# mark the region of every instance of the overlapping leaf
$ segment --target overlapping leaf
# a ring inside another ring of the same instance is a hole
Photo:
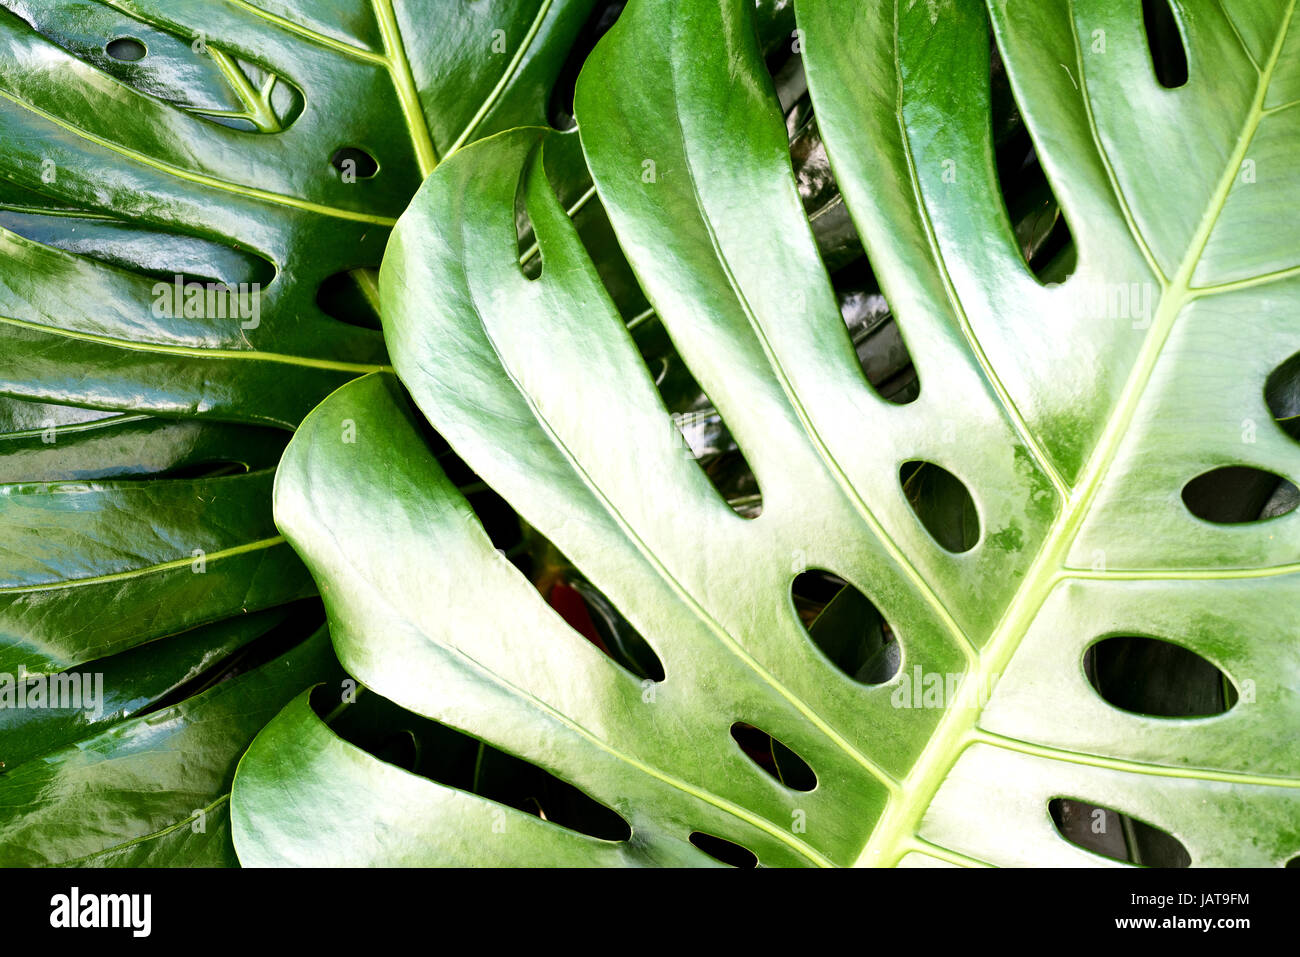
[[[324,629],[276,659],[175,703],[160,701],[168,690],[201,673],[205,665],[284,625],[284,613],[272,611],[198,630],[173,641],[66,674],[77,679],[77,697],[52,701],[52,679],[42,706],[28,711],[16,706],[13,688],[8,688],[5,709],[0,712],[0,751],[7,759],[0,781],[0,861],[6,866],[231,866],[237,864],[229,833],[229,791],[237,763],[256,731],[299,692],[338,673]]]
[[[1061,837],[1049,812],[1057,798],[1102,805],[1173,835],[1197,865],[1281,865],[1300,852],[1299,657],[1291,630],[1299,592],[1300,515],[1221,525],[1194,516],[1180,494],[1193,478],[1225,465],[1300,476],[1300,451],[1266,398],[1266,381],[1300,350],[1300,234],[1292,216],[1300,179],[1283,157],[1300,141],[1300,62],[1294,0],[1177,0],[1190,79],[1175,90],[1157,82],[1138,5],[1101,0],[796,3],[812,102],[841,191],[918,367],[920,396],[904,406],[886,403],[864,379],[794,186],[783,125],[745,3],[636,0],[586,65],[576,101],[584,151],[604,207],[650,302],[751,464],[764,496],[759,518],[737,517],[681,449],[653,383],[541,169],[549,135],[522,129],[474,145],[431,177],[398,227],[380,278],[385,329],[400,379],[439,434],[616,605],[662,660],[665,680],[642,682],[573,633],[498,553],[436,463],[393,381],[374,375],[345,386],[311,415],[288,449],[277,484],[276,518],[323,588],[339,660],[363,682],[391,700],[532,761],[623,815],[629,840],[600,843],[384,765],[331,735],[299,700],[255,741],[235,782],[232,826],[244,862],[643,863],[708,859],[686,843],[700,832],[747,847],[765,864],[1036,864],[1105,862]],[[999,195],[991,148],[987,30],[990,21],[1015,94],[1078,248],[1072,275],[1045,285],[1029,271]],[[1088,684],[1085,656],[1099,639],[1131,635],[1167,639],[1220,668],[1242,695],[1225,714],[1166,719],[1114,708]],[[869,597],[898,635],[902,667],[889,681],[866,686],[838,670],[808,637],[790,605],[791,580],[806,568],[828,568]],[[939,465],[968,489],[981,525],[975,547],[957,554],[929,536],[899,479],[909,462]],[[761,770],[727,732],[739,721],[765,730],[812,766],[816,790],[794,792]],[[544,264],[534,280],[518,269],[513,210],[520,183]]]
[[[373,304],[374,274],[391,226],[428,171],[468,141],[514,124],[545,122],[550,94],[592,0],[511,0],[507,3],[354,1],[349,3],[113,0],[4,1],[0,16],[0,431],[0,674],[49,674],[82,667],[113,675],[122,696],[156,668],[168,680],[130,694],[151,703],[263,632],[243,619],[314,593],[313,583],[272,524],[269,495],[276,462],[291,429],[320,398],[353,376],[388,366]],[[14,780],[16,761],[71,742],[44,738],[40,712],[7,712],[0,756]],[[114,843],[108,810],[100,837],[61,816],[70,839]],[[237,754],[232,740],[201,759],[226,768]],[[126,839],[136,810],[124,798],[117,818]],[[0,861],[23,860],[15,837],[0,852]],[[64,860],[66,842],[50,840],[46,860]],[[21,814],[5,824],[11,833],[28,834]],[[105,781],[122,765],[104,764]]]

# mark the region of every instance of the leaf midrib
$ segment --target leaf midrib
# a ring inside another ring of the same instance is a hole
[[[196,555],[161,562],[117,572],[79,578],[60,578],[45,582],[18,585],[0,586],[0,595],[26,594],[60,590],[142,578],[192,565],[197,559]],[[285,538],[277,535],[206,553],[202,557],[204,565],[256,551],[266,550],[285,543]]]
[[[417,159],[422,177],[427,177],[438,164],[439,158],[420,103],[412,69],[400,36],[392,0],[371,0],[372,10],[380,29],[385,51],[384,62],[394,86]]]
[[[273,353],[256,350],[215,349],[203,347],[145,342],[123,339],[40,324],[0,314],[0,324],[14,326],[57,337],[115,347],[131,351],[213,360],[229,359],[261,361],[319,369],[364,374],[380,371],[393,371],[389,365],[345,362],[284,353]]]
[[[989,696],[1066,567],[1065,560],[1097,496],[1144,395],[1165,344],[1184,306],[1197,297],[1190,284],[1265,112],[1263,105],[1295,12],[1297,0],[1290,0],[1265,69],[1260,70],[1256,93],[1233,150],[1177,272],[1164,288],[1158,310],[1119,400],[1080,479],[1026,575],[1025,581],[980,656],[975,670],[962,681],[958,701],[951,706],[903,784],[910,801],[893,801],[876,825],[857,864],[895,865],[918,835],[921,820],[956,761],[972,742],[995,743],[977,728],[984,709],[971,699],[982,689]],[[1069,9],[1073,25],[1073,1]]]
[[[339,219],[371,223],[390,227],[396,224],[396,219],[316,203],[296,197],[248,186],[240,186],[219,178],[183,168],[113,142],[78,126],[0,88],[0,97],[81,139],[147,167],[182,180],[244,197]]]

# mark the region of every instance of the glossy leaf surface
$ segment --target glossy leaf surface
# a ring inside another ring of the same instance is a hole
[[[1155,77],[1139,5],[1100,0],[796,3],[812,103],[839,188],[918,369],[919,396],[897,406],[866,382],[795,185],[784,123],[745,2],[635,0],[583,69],[576,106],[586,160],[623,249],[678,352],[725,420],[762,489],[762,515],[738,517],[690,458],[582,243],[539,170],[553,139],[543,131],[515,130],[474,145],[431,176],[397,228],[380,277],[384,324],[397,372],[418,408],[455,450],[614,604],[663,661],[665,680],[643,684],[566,625],[494,547],[430,454],[403,394],[386,375],[351,382],[310,415],[290,445],[277,480],[276,519],[322,586],[341,663],[378,694],[537,764],[624,816],[632,838],[598,846],[465,793],[409,777],[339,744],[297,705],[262,732],[242,765],[233,803],[234,840],[245,863],[711,862],[688,843],[699,832],[750,849],[764,865],[1093,864],[1110,861],[1075,844],[1052,816],[1061,799],[1097,806],[1170,836],[1194,865],[1282,865],[1300,849],[1297,608],[1297,514],[1228,525],[1196,519],[1179,494],[1189,480],[1217,466],[1246,465],[1284,477],[1300,475],[1300,451],[1265,401],[1265,382],[1300,349],[1300,233],[1292,216],[1300,181],[1286,157],[1300,139],[1300,38],[1293,0],[1175,1],[1190,71],[1186,85],[1168,90]],[[1046,284],[1030,270],[1000,195],[991,142],[988,29],[991,25],[1008,79],[1076,245],[1072,273]],[[1086,649],[1117,634],[1171,640],[1220,670],[1243,694],[1229,711],[1204,718],[1155,717],[1108,705],[1084,674]],[[898,674],[882,685],[857,682],[820,653],[791,606],[791,580],[810,567],[834,572],[870,600],[901,645]],[[899,478],[907,462],[933,462],[970,492],[949,549],[922,522]],[[738,721],[760,728],[808,762],[819,784],[807,794],[783,787],[744,753],[728,731]],[[536,279],[520,272],[512,216],[520,185],[543,260]],[[302,735],[320,748],[284,759]],[[344,422],[356,423],[357,443],[339,441]]]
[[[302,689],[336,676],[337,669],[323,629],[287,654],[178,703],[128,717],[180,676],[175,670],[194,654],[181,637],[154,651],[147,663],[109,660],[84,669],[85,676],[101,673],[106,694],[100,718],[90,721],[80,708],[27,712],[36,718],[18,730],[7,720],[0,728],[0,748],[18,760],[7,761],[0,779],[0,866],[231,866],[237,864],[230,838],[228,800],[236,765],[254,734]],[[221,627],[225,634],[194,635],[212,650],[249,638],[275,623],[265,619]],[[41,748],[41,754],[13,754],[15,746],[23,752]]]
[[[365,319],[374,306],[374,274],[391,226],[430,169],[474,138],[522,123],[544,123],[552,88],[593,3],[586,0],[268,2],[188,0],[0,0],[0,496],[0,675],[102,670],[114,704],[92,724],[58,712],[0,707],[0,782],[75,743],[170,695],[182,694],[271,628],[259,613],[314,594],[314,584],[272,523],[270,493],[275,466],[291,429],[316,402],[350,377],[388,366],[381,333]],[[30,837],[32,860],[85,856],[67,848],[80,841],[110,846],[158,820],[110,784],[148,769],[104,761],[100,818],[80,829],[36,800],[11,806],[5,857]],[[196,735],[195,786],[214,768],[233,770],[237,738]],[[262,702],[233,721],[244,742],[276,706]],[[159,768],[158,788],[183,787],[180,769]],[[37,836],[52,813],[70,833],[57,839]]]
[[[0,6],[0,138],[7,145],[0,195],[0,331],[4,343],[0,391],[16,396],[98,407],[292,425],[337,384],[386,363],[380,333],[333,319],[317,303],[319,289],[332,276],[378,264],[390,226],[437,161],[474,138],[521,122],[544,122],[547,96],[590,1],[515,0],[504,3],[353,1],[340,4],[133,0],[115,3],[8,1]],[[170,292],[179,275],[184,283],[260,284],[237,301],[190,306]],[[122,37],[137,39],[148,52],[136,62],[115,60],[104,45]]]

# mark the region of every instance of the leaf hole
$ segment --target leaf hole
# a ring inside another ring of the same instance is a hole
[[[881,397],[895,404],[909,403],[919,395],[919,381],[899,328],[873,274],[865,252],[865,246],[845,204],[816,121],[801,54],[788,41],[791,32],[776,21],[793,26],[792,10],[786,9],[759,12],[776,17],[768,26],[773,32],[766,62],[785,123],[795,184],[822,261],[831,278],[840,310],[867,381]]]
[[[1067,841],[1086,850],[1114,860],[1147,867],[1185,868],[1191,865],[1191,855],[1179,840],[1164,830],[1109,808],[1069,798],[1055,798],[1048,802],[1049,813],[1058,833]]]
[[[831,280],[854,350],[869,384],[884,400],[903,405],[919,396],[919,380],[900,329],[874,275],[861,238],[844,201],[817,124],[800,53],[790,53],[773,73],[774,88],[785,119],[791,161],[796,187],[820,255]]]
[[[756,868],[758,861],[757,856],[746,848],[733,842],[702,832],[697,831],[690,834],[689,840],[697,848],[720,862],[736,868]]]
[[[154,475],[149,478],[193,480],[247,474],[250,470],[247,464],[239,461],[223,459],[212,459],[210,460],[191,461],[182,465]]]
[[[841,315],[846,325],[859,363],[868,382],[880,397],[893,404],[902,405],[913,401],[920,395],[920,381],[901,330],[866,258],[864,256],[833,274],[832,281]]]
[[[527,279],[534,280],[540,278],[543,268],[543,257],[535,236],[534,227],[527,209],[526,194],[529,179],[535,172],[536,165],[534,161],[535,154],[530,154],[529,160],[525,163],[517,184],[514,202],[514,218],[516,234],[518,259],[520,270]]]
[[[1296,353],[1280,365],[1267,377],[1264,390],[1266,401],[1272,415],[1279,426],[1294,439],[1300,440],[1300,353]]]
[[[766,773],[779,783],[792,790],[806,792],[814,790],[817,784],[817,778],[811,767],[795,752],[766,732],[752,725],[737,721],[731,726],[730,733],[747,757]]]
[[[466,791],[591,837],[609,841],[627,841],[632,830],[622,816],[573,785],[524,759],[506,753],[457,730],[409,711],[371,691],[356,696],[355,703],[342,710],[330,726],[343,739],[382,759],[435,782]],[[318,714],[329,714],[339,702],[324,685],[313,694],[312,703]]]
[[[383,329],[378,308],[377,272],[374,268],[366,267],[345,270],[328,277],[319,286],[316,297],[316,304],[325,314],[338,321],[358,327],[377,330]]]
[[[639,350],[683,445],[682,453],[692,457],[722,499],[741,517],[751,519],[761,515],[763,506],[762,493],[756,476],[722,416],[680,356],[657,316],[651,314],[635,330]]]
[[[105,46],[105,53],[113,59],[124,62],[135,62],[144,58],[148,52],[144,43],[132,37],[119,37],[109,41]]]
[[[960,553],[970,550],[979,541],[980,529],[978,511],[966,486],[954,475],[936,464],[916,460],[904,463],[900,468],[899,479],[905,498],[921,523],[940,546],[949,552]]]
[[[823,569],[812,569],[799,574],[792,583],[791,596],[798,616],[816,647],[840,670],[853,680],[866,685],[880,685],[893,678],[901,667],[902,650],[893,630],[873,602],[841,577]]]
[[[1206,472],[1189,481],[1182,490],[1182,500],[1189,511],[1197,518],[1216,524],[1241,524],[1279,517],[1293,511],[1300,502],[1300,492],[1293,483],[1273,473],[1250,466],[1225,466]]]
[[[290,435],[280,428],[190,420],[127,417],[108,412],[7,399],[0,401],[0,440],[6,442],[7,453],[0,457],[0,484],[31,482],[158,479],[201,479],[275,469]]]
[[[144,224],[92,214],[74,215],[54,207],[40,194],[13,183],[0,183],[0,227],[41,245],[51,247],[167,283],[176,282],[221,283],[230,286],[255,283],[265,288],[276,279],[276,266],[258,253],[221,242],[148,227]]]
[[[757,518],[762,512],[762,496],[756,476],[719,413],[708,401],[707,396],[701,395],[701,402],[691,411],[671,414],[672,420],[690,454],[718,493],[738,516],[748,519]]]
[[[666,679],[663,664],[651,645],[606,596],[559,549],[522,520],[510,505],[475,473],[416,410],[404,388],[394,379],[392,385],[413,413],[413,418],[428,448],[450,480],[457,486],[497,551],[525,575],[561,618],[572,628],[636,678],[656,682]]]
[[[647,641],[600,590],[569,566],[542,589],[549,603],[574,630],[581,634],[618,664],[639,679],[662,682],[666,676],[661,660]]]
[[[1018,251],[1026,265],[1041,283],[1061,283],[1074,272],[1076,258],[1073,238],[1057,197],[1041,165],[1037,152],[1016,102],[998,46],[990,33],[990,81],[992,104],[992,128],[998,184]]]
[[[4,0],[0,8],[26,22],[31,28],[51,42],[135,90],[208,122],[244,131],[264,133],[281,132],[295,120],[305,102],[302,93],[282,77],[239,57],[234,50],[223,50],[225,61],[209,55],[215,48],[209,43],[199,46],[194,29],[174,22],[167,28],[139,10],[126,10],[132,4]],[[246,87],[226,73],[231,64],[247,79]]]
[[[284,77],[260,65],[230,54],[236,69],[242,73],[251,89],[262,91],[264,115],[247,117],[222,115],[200,111],[199,115],[216,123],[249,132],[266,133],[277,133],[286,131],[301,114],[305,106],[305,97],[300,89]],[[362,176],[360,169],[362,164],[358,163],[358,176]]]
[[[793,93],[801,91],[785,116],[792,165],[797,189],[825,267],[831,273],[865,256],[865,246],[852,220],[833,172],[800,68],[793,77],[801,82],[791,90],[790,81],[782,80],[782,89]],[[798,64],[798,56],[791,58],[791,63]]]
[[[1236,686],[1218,667],[1198,654],[1176,643],[1144,636],[1112,636],[1092,643],[1083,654],[1083,670],[1094,690],[1109,704],[1127,712],[1154,717],[1183,718],[1208,717],[1224,713],[1232,708],[1238,699]]]
[[[166,650],[193,646],[195,650],[187,678],[142,707],[135,705],[131,715],[138,718],[165,710],[220,684],[252,671],[282,656],[311,638],[325,622],[324,608],[319,598],[314,597],[198,627],[166,639]],[[147,671],[151,656],[157,656],[162,648],[150,642],[103,661],[106,666],[134,661],[140,673]],[[241,636],[238,646],[223,654],[231,637]]]
[[[1169,89],[1179,88],[1187,83],[1189,73],[1187,53],[1177,20],[1169,0],[1143,0],[1142,7],[1145,32],[1156,78],[1162,87]]]
[[[346,179],[353,177],[360,179],[369,179],[375,176],[379,169],[379,165],[376,159],[367,151],[358,147],[346,146],[335,151],[330,160],[332,166]]]
[[[411,412],[411,417],[430,452],[451,482],[456,486],[477,518],[492,545],[526,575],[531,574],[530,556],[525,546],[522,523],[513,508],[478,476],[454,451],[446,441],[420,413],[404,387],[393,377],[389,383],[394,392]]]
[[[597,5],[587,18],[572,45],[554,83],[548,107],[548,121],[555,130],[565,131],[575,129],[574,100],[577,79],[583,65],[599,40],[612,28],[626,5],[625,0],[607,0]]]
[[[626,257],[607,212],[585,170],[577,136],[571,135],[546,142],[543,148],[543,164],[554,192],[561,200],[608,296],[638,343],[637,329],[655,315]],[[576,167],[584,169],[583,178],[578,182],[570,171]]]

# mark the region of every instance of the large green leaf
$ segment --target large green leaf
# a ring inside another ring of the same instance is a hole
[[[209,0],[0,0],[0,473],[0,674],[42,674],[103,665],[127,711],[181,687],[262,632],[245,619],[314,593],[314,584],[272,523],[270,492],[275,464],[292,428],[317,401],[354,375],[388,367],[373,305],[374,275],[391,226],[430,169],[469,141],[519,123],[544,123],[553,89],[593,0],[349,2]],[[46,755],[68,742],[46,738],[44,711],[0,711],[0,762]],[[207,297],[198,315],[161,300],[179,278],[188,284],[261,284],[254,298]],[[231,754],[216,750],[200,759],[230,763]],[[132,811],[117,815],[125,836]]]
[[[256,668],[172,705],[160,700],[161,693],[193,673],[197,652],[230,651],[277,624],[284,615],[273,612],[220,625],[171,641],[142,660],[107,659],[74,673],[87,684],[100,683],[104,695],[93,715],[87,715],[88,691],[74,701],[75,707],[51,708],[49,699],[21,725],[9,718],[18,711],[0,711],[0,747],[8,759],[0,777],[0,866],[228,866],[237,864],[230,838],[228,800],[235,767],[255,732],[301,690],[338,673],[324,628],[292,650]]]
[[[279,430],[198,420],[175,420],[0,399],[3,429],[0,433],[0,570],[0,673],[58,671],[231,616],[240,616],[314,594],[313,583],[275,528],[268,505],[275,466],[287,436]]]
[[[0,519],[7,531],[0,543],[0,667],[21,658],[29,669],[63,668],[126,646],[305,595],[312,585],[272,525],[267,492],[283,436],[269,430],[150,419],[141,412],[289,427],[340,382],[385,362],[381,333],[328,316],[316,302],[323,282],[377,265],[390,226],[428,170],[466,141],[506,125],[544,120],[549,92],[591,1],[519,0],[487,10],[474,4],[356,2],[319,9],[313,4],[67,2],[31,4],[15,1],[0,5],[0,138],[7,146],[0,179],[0,325],[4,433],[0,440]],[[177,274],[189,281],[264,282],[256,318],[158,315],[156,284],[169,291]],[[339,147],[365,149],[380,166],[374,177],[347,179],[329,161]],[[113,59],[111,43],[128,38],[147,51],[137,62]]]
[[[143,0],[28,2],[0,3],[0,138],[6,145],[0,188],[0,326],[5,352],[0,391],[17,396],[141,412],[184,413],[291,426],[334,386],[386,362],[380,334],[330,317],[316,303],[320,287],[331,277],[378,264],[390,226],[436,162],[472,139],[521,122],[544,122],[547,96],[592,0],[511,0],[507,3],[351,1],[345,3]],[[262,284],[257,317],[167,316],[154,285],[178,276],[197,281]],[[364,160],[352,169],[331,161],[344,148],[364,151],[379,168],[369,177]],[[110,42],[126,39],[147,51],[139,60],[115,60]]]
[[[298,703],[261,732],[240,768],[231,805],[235,841],[243,862],[589,863],[709,860],[684,843],[696,831],[745,846],[765,864],[1062,864],[1107,862],[1061,836],[1050,811],[1058,799],[1125,815],[1128,834],[1149,825],[1176,837],[1196,865],[1281,865],[1300,852],[1300,653],[1294,640],[1300,515],[1225,525],[1193,516],[1180,493],[1192,478],[1226,465],[1300,477],[1300,450],[1264,397],[1268,376],[1300,350],[1300,230],[1293,216],[1300,176],[1286,159],[1300,141],[1300,29],[1292,29],[1296,0],[1174,0],[1190,76],[1177,90],[1156,81],[1139,4],[1112,0],[795,2],[813,106],[839,186],[919,371],[920,395],[907,405],[885,403],[863,377],[795,186],[783,123],[745,2],[635,0],[583,69],[575,111],[598,194],[651,304],[752,466],[763,496],[760,517],[738,518],[687,455],[582,242],[539,170],[553,137],[519,129],[476,144],[432,175],[397,228],[380,277],[384,327],[400,379],[437,432],[618,608],[661,658],[666,679],[643,683],[570,629],[497,551],[429,452],[414,414],[386,374],[353,381],[313,412],[289,446],[276,483],[276,520],[321,584],[340,661],[378,694],[537,764],[622,814],[631,839],[601,844],[392,768],[335,738]],[[988,22],[1077,249],[1072,275],[1045,285],[1027,268],[992,165]],[[1221,670],[1242,694],[1226,713],[1189,720],[1122,711],[1093,691],[1085,666],[1095,642],[1115,635],[1168,639]],[[794,576],[820,567],[841,576],[875,604],[901,645],[901,668],[887,683],[860,684],[833,665],[802,627],[790,600]],[[818,786],[798,792],[769,777],[727,732],[738,721],[763,729],[810,764]],[[968,489],[980,535],[966,552],[969,511],[946,497],[925,513],[899,475],[912,462],[934,463]],[[539,279],[520,274],[513,213],[520,180],[543,260]]]

